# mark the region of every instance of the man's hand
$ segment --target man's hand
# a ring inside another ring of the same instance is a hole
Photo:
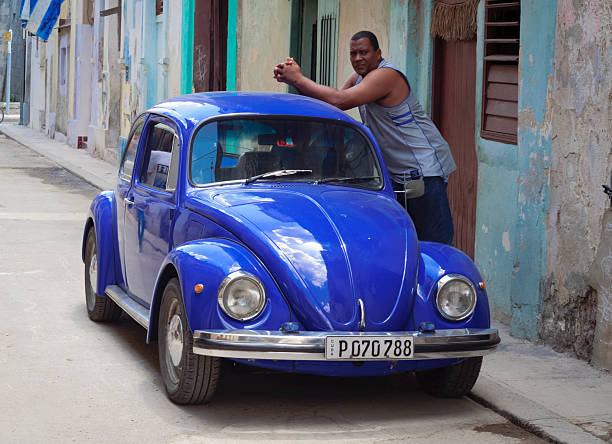
[[[274,69],[274,78],[279,82],[288,83],[286,84],[295,85],[301,77],[303,77],[301,69],[292,57],[287,57],[286,61],[277,65]]]

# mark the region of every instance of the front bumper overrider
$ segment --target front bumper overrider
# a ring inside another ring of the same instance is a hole
[[[193,336],[193,352],[197,354],[238,359],[300,360],[319,361],[329,361],[325,355],[325,342],[327,336],[388,336],[413,337],[414,351],[412,360],[458,358],[482,356],[494,351],[500,341],[498,329],[448,329],[425,333],[416,331],[386,332],[304,331],[288,333],[266,330],[195,330]]]

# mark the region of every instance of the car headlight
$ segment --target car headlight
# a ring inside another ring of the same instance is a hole
[[[258,278],[251,274],[242,271],[238,271],[227,276],[219,287],[218,298],[218,302],[223,311],[231,317],[237,320],[243,321],[251,319],[257,316],[263,308],[265,301],[265,292],[262,284]]]
[[[471,282],[463,276],[455,274],[442,276],[438,283],[438,289],[436,297],[436,304],[439,311],[444,317],[450,320],[456,321],[464,319],[472,314],[476,306],[477,298],[475,288]]]

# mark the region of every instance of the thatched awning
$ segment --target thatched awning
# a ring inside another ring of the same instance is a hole
[[[477,28],[477,13],[478,5],[480,0],[435,0],[432,17],[431,30],[431,35],[435,37],[439,37],[445,40],[470,40],[476,38]]]

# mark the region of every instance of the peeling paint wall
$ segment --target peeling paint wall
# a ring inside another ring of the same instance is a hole
[[[552,93],[553,83],[552,79],[555,43],[555,32],[557,0],[521,0],[521,34],[519,68],[518,126],[518,182],[516,232],[513,273],[511,284],[511,332],[516,336],[535,340],[537,336],[537,319],[540,308],[540,293],[545,272],[547,250],[546,237],[546,215],[548,211],[549,188],[548,180],[551,146]]]
[[[612,169],[612,5],[608,0],[559,0],[558,12],[552,117],[552,155],[550,163],[550,211],[548,215],[548,256],[546,285],[543,292],[542,311],[538,333],[543,340],[561,350],[573,350],[577,355],[612,370],[612,230],[609,199],[602,192],[602,184],[610,184]]]
[[[509,324],[513,335],[533,340],[537,339],[537,323],[546,262],[546,216],[548,208],[548,178],[551,144],[552,77],[553,67],[557,0],[521,0],[521,26],[518,109],[519,113],[517,146],[480,138],[483,77],[484,1],[480,4],[478,12],[476,114],[475,134],[478,163],[478,177],[475,261],[487,284],[493,318]]]
[[[290,29],[290,0],[264,0],[255,2],[248,0],[239,0],[238,5],[237,32],[237,63],[236,86],[237,90],[244,90],[287,92],[287,86],[276,81],[272,75],[272,69],[289,55]]]
[[[389,48],[390,60],[405,73],[419,101],[427,113],[431,114],[432,78],[433,48],[433,40],[430,35],[430,29],[433,0],[392,0],[390,6],[390,40]]]

